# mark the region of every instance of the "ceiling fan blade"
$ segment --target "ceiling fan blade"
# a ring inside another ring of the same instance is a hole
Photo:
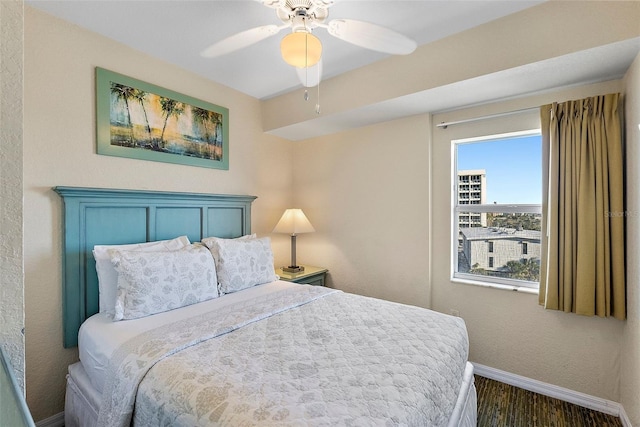
[[[266,25],[247,30],[236,34],[222,40],[208,47],[201,52],[201,56],[208,58],[215,58],[226,54],[249,46],[265,39],[277,33],[283,28],[288,27],[288,25],[281,26],[273,25]]]
[[[340,39],[361,47],[377,51],[391,54],[404,55],[412,53],[417,46],[415,41],[401,34],[387,28],[366,22],[347,19],[336,19],[329,22],[327,26],[327,30],[331,35]]]
[[[318,85],[322,77],[322,59],[320,59],[315,65],[307,68],[300,68],[296,67],[297,74],[300,81],[304,87],[313,87]]]
[[[282,7],[284,7],[286,3],[286,0],[254,0],[264,5],[265,6],[276,9]]]

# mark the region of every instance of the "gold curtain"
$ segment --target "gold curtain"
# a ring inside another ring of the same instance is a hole
[[[614,317],[622,320],[626,318],[624,252],[623,159],[622,126],[619,111],[620,94],[611,94],[584,99],[541,106],[541,120],[543,151],[543,229],[541,268],[539,301],[545,308],[591,316]]]

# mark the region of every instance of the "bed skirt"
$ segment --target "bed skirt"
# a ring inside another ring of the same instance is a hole
[[[468,361],[463,376],[463,380],[453,412],[448,424],[448,427],[477,427],[477,395],[474,380],[474,370],[473,365]]]
[[[92,427],[96,425],[100,406],[101,395],[93,386],[81,363],[79,362],[69,366],[68,371],[65,404],[65,427]],[[461,387],[452,416],[447,427],[477,427],[477,398],[473,373],[473,365],[467,362]]]
[[[98,415],[101,399],[101,395],[93,386],[81,363],[79,362],[69,366],[68,370],[65,403],[65,427],[94,427],[97,423]]]

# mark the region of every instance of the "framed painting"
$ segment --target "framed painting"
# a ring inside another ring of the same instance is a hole
[[[154,161],[228,170],[229,166],[229,109],[97,67],[96,72],[97,154],[107,155]]]

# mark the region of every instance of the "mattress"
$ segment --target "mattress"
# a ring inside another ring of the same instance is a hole
[[[475,392],[471,365],[467,363],[468,343],[464,322],[460,319],[419,308],[348,294],[333,290],[278,281],[191,306],[132,321],[113,322],[101,315],[94,316],[83,325],[80,335],[80,365],[70,369],[67,399],[70,425],[92,425],[95,418],[98,425],[176,425],[228,425],[249,424],[326,425],[383,423],[397,425],[472,425],[475,421]]]

